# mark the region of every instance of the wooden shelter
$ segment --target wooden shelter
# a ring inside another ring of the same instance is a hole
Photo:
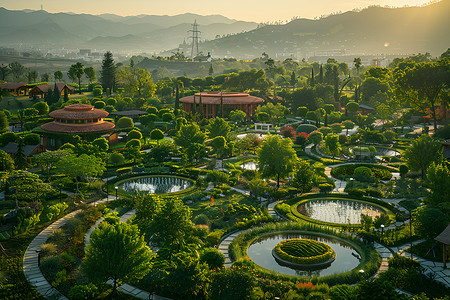
[[[435,239],[437,241],[443,244],[443,267],[446,268],[446,263],[449,256],[450,248],[450,223],[445,229],[445,230],[438,235]]]
[[[11,82],[3,82],[5,83],[0,83],[0,89],[2,89],[6,90],[10,93],[17,96],[24,95],[26,95],[27,91],[28,91],[29,87],[27,82],[17,82],[19,83]]]
[[[37,96],[43,99],[50,89],[53,90],[55,86],[55,85],[51,84],[47,84],[45,85],[39,85],[32,88],[29,93],[30,98]],[[73,94],[74,92],[74,88],[64,83],[56,83],[56,87],[57,87],[60,93],[60,95],[64,95],[64,91],[67,90],[68,94]]]
[[[227,116],[231,110],[241,110],[245,112],[248,117],[254,115],[257,107],[263,103],[264,103],[264,99],[250,95],[246,93],[228,92],[216,92],[200,92],[190,96],[184,97],[179,100],[183,106],[183,110],[187,112],[203,112],[203,116],[208,118],[211,117],[213,118],[221,115],[221,106],[223,106],[223,117]]]

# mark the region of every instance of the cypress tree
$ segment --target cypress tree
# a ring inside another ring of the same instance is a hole
[[[212,64],[210,64],[209,71],[209,75],[212,75],[214,72]]]
[[[320,67],[319,76],[319,83],[320,83],[322,84],[324,79],[323,72],[323,67],[321,63]]]
[[[27,158],[23,150],[24,143],[22,139],[21,138],[18,142],[18,148],[16,153],[14,162],[17,169],[22,170],[28,168],[28,163]]]
[[[314,72],[314,68],[312,68],[311,77],[311,86],[314,87],[315,83]]]
[[[9,125],[8,119],[6,114],[2,111],[0,111],[0,131],[4,131],[8,129]]]
[[[60,97],[60,92],[55,82],[54,90],[53,91],[52,104],[57,103],[59,101]]]
[[[64,90],[64,102],[67,102],[69,99],[68,92],[67,88],[65,89]]]
[[[116,74],[117,68],[113,58],[113,54],[109,51],[104,54],[104,58],[102,63],[101,76],[101,83],[103,87],[105,90],[109,90],[109,93],[112,93],[114,91],[116,80]]]

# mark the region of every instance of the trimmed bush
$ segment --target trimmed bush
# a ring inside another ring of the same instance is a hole
[[[289,262],[302,265],[306,265],[317,264],[325,262],[331,259],[335,258],[335,253],[330,246],[324,243],[312,240],[306,239],[290,239],[278,243],[274,249],[275,254],[280,258]]]
[[[355,168],[354,173],[354,175],[367,176],[369,177],[372,176],[372,172],[370,168],[363,166]]]
[[[225,257],[223,253],[217,249],[215,248],[205,248],[200,257],[200,261],[204,262],[208,265],[210,269],[218,269],[223,267],[225,262]]]

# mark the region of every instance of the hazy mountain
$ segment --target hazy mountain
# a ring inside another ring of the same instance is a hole
[[[450,45],[450,20],[449,16],[450,8],[450,0],[446,0],[424,7],[392,8],[370,7],[359,12],[353,11],[327,17],[318,20],[298,19],[284,25],[270,25],[247,32],[200,44],[203,51],[210,51],[216,56],[253,57],[260,56],[263,51],[273,57],[294,56],[300,58],[318,55],[345,54],[406,54],[422,52],[429,52],[434,55],[438,55],[445,51]]]
[[[218,15],[203,16],[189,13],[172,16],[140,15],[123,17],[111,14],[96,15],[65,13],[49,13],[43,10],[35,11],[28,10],[16,11],[0,8],[0,45],[5,46],[32,46],[59,45],[63,47],[76,47],[80,46],[104,49],[127,49],[131,50],[140,49],[150,52],[159,51],[176,47],[189,36],[188,32],[192,27],[192,23],[196,20],[200,26],[204,38],[211,39],[218,35],[235,33],[256,28],[256,23],[248,22],[241,22]],[[48,24],[53,24],[53,28]]]

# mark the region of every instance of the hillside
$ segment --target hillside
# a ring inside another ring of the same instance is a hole
[[[238,21],[219,15],[213,15],[205,16],[187,13],[173,16],[166,16],[144,15],[124,17],[110,14],[98,15],[63,13],[49,13],[45,11],[32,11],[28,10],[16,11],[0,8],[0,45],[4,47],[55,47],[53,46],[79,48],[80,46],[89,48],[133,51],[140,50],[150,52],[160,51],[176,47],[189,37],[188,31],[192,28],[191,24],[196,20],[202,33],[201,38],[206,39],[212,39],[219,35],[238,33],[256,28],[257,23]]]
[[[206,51],[210,51],[216,56],[232,56],[242,58],[248,58],[260,56],[263,51],[274,57],[293,56],[300,58],[319,55],[342,54],[406,54],[422,52],[429,52],[433,55],[438,55],[445,51],[450,45],[450,19],[447,15],[450,11],[450,0],[445,0],[425,7],[392,8],[370,7],[359,12],[353,11],[327,17],[318,20],[298,19],[284,25],[276,25],[266,26],[244,33],[204,43],[200,46]]]

